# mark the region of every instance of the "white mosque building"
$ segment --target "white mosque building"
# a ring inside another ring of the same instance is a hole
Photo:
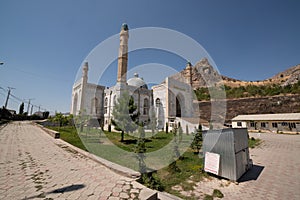
[[[194,119],[193,100],[193,91],[191,86],[192,82],[192,76],[191,71],[192,67],[190,63],[187,64],[186,71],[188,75],[184,82],[180,82],[170,77],[166,77],[162,84],[153,86],[150,90],[144,80],[138,74],[134,74],[134,77],[127,80],[128,56],[128,46],[129,32],[127,24],[123,24],[120,33],[120,42],[118,60],[118,71],[115,86],[109,87],[88,83],[88,73],[89,67],[87,62],[85,62],[82,71],[82,76],[74,85],[72,91],[72,101],[70,113],[76,116],[80,113],[88,115],[107,130],[109,124],[111,124],[112,117],[112,111],[118,98],[121,96],[122,92],[127,91],[133,98],[139,114],[139,122],[146,124],[149,122],[149,109],[154,108],[157,122],[157,129],[165,129],[167,122],[170,128],[176,124],[177,126],[179,122],[182,127],[188,127],[191,131],[198,126],[198,121],[195,123],[188,119]],[[184,132],[187,128],[183,128]]]

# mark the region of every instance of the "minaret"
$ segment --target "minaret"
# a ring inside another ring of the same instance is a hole
[[[187,82],[191,87],[192,85],[192,64],[189,62],[188,61],[186,66],[187,76]]]
[[[86,87],[88,79],[88,62],[86,61],[83,66],[82,71],[82,82],[80,98],[80,104],[79,111],[83,113],[85,112],[85,105],[86,91]]]
[[[88,62],[85,62],[82,70],[82,75],[83,83],[86,84],[88,79]]]
[[[126,73],[127,73],[128,55],[128,37],[129,39],[128,25],[124,23],[121,28],[120,35],[120,43],[118,59],[118,68],[117,83],[124,84],[126,84],[127,78]]]

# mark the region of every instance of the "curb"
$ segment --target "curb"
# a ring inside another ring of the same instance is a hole
[[[34,121],[34,125],[38,126],[39,127],[49,134],[50,136],[56,139],[59,139],[60,137],[60,133],[56,131],[49,129],[35,122]]]
[[[59,142],[63,145],[67,146],[78,153],[89,158],[98,163],[121,175],[123,175],[129,178],[137,179],[140,177],[140,173],[131,169],[112,162],[97,156],[93,154],[76,147],[69,143],[61,139],[56,138],[55,143]],[[44,127],[43,126],[36,123],[33,123],[36,125],[41,128],[44,132],[48,133],[50,136],[55,138],[53,135],[52,133],[51,135],[52,130]]]
[[[141,175],[140,173],[131,169],[117,164],[102,158],[76,147],[61,139],[56,138],[54,141],[58,146],[60,145],[64,145],[70,148],[76,152],[100,164],[104,166],[118,174],[122,175],[126,177],[134,179],[138,179]],[[155,199],[164,200],[182,200],[181,198],[165,192],[160,192],[149,188],[137,182],[135,182],[143,187],[144,187],[141,192],[139,199],[144,200],[157,200]],[[53,131],[40,125],[36,123],[33,123],[39,127],[45,132],[52,136],[48,131]]]
[[[166,192],[163,192],[157,191],[158,195],[158,199],[161,200],[184,200],[181,198]]]

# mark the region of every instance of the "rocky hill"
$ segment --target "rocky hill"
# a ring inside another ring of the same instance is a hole
[[[284,86],[296,83],[300,80],[300,64],[289,68],[287,70],[283,71],[268,79],[257,81],[244,81],[224,76],[219,74],[212,66],[209,62],[207,58],[203,58],[192,67],[192,85],[194,89],[203,87],[212,86],[223,84],[230,87],[236,87],[252,85],[259,86],[273,85],[274,84]],[[171,77],[184,82],[188,82],[188,70],[187,68]]]
[[[277,89],[281,87],[283,88],[288,85],[292,85],[298,83],[300,79],[300,65],[297,65],[277,74],[269,79],[258,81],[243,81],[220,75],[210,64],[206,58],[204,58],[198,62],[191,68],[192,76],[192,87],[196,89],[216,86],[219,85],[224,85],[228,88],[238,89],[242,86],[256,86],[260,89],[277,86]],[[293,94],[284,93],[280,95],[264,96],[260,96],[245,98],[238,98],[226,99],[226,109],[225,122],[229,123],[232,118],[238,115],[245,114],[256,114],[279,113],[291,113],[300,112],[300,94],[299,89]],[[199,106],[200,113],[196,113],[202,119],[209,121],[211,121],[211,101],[200,101],[193,106]],[[189,67],[172,76],[174,78],[183,82],[188,82]],[[214,119],[224,118],[220,115],[218,116],[213,116]]]

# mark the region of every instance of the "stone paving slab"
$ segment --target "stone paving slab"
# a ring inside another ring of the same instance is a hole
[[[0,130],[0,199],[95,199],[144,199],[140,195],[144,190],[149,192],[149,189],[137,183],[134,179],[123,176],[112,171],[106,167],[71,149],[67,146],[61,146],[57,145],[57,141],[45,133],[38,127],[33,125],[29,122],[13,122]]]
[[[270,133],[250,133],[250,137],[260,138],[263,142],[260,146],[250,150],[250,156],[253,161],[254,167],[240,179],[238,183],[234,183],[229,181],[212,178],[199,182],[193,191],[183,192],[181,193],[188,195],[194,195],[196,199],[203,199],[206,194],[212,195],[214,189],[219,189],[224,195],[224,200],[263,199],[274,200],[291,199],[295,200],[300,198],[300,155],[299,157],[300,149],[300,135],[286,135]]]
[[[143,189],[147,191],[146,187],[138,183],[134,179],[116,173],[72,149],[59,140],[55,140],[45,133],[38,127],[34,126],[28,122],[14,122],[0,129],[0,199],[142,199],[141,194]],[[213,178],[199,182],[193,191],[188,191],[184,194],[191,195],[195,195],[195,199],[203,199],[205,194],[212,194],[213,189],[220,189],[224,195],[224,199],[300,199],[300,156],[298,155],[300,151],[300,135],[285,135],[266,133],[250,133],[250,135],[263,140],[263,144],[259,147],[249,151],[254,164],[254,168],[236,184],[225,180]],[[159,198],[164,199],[174,199],[171,195],[158,193]]]

